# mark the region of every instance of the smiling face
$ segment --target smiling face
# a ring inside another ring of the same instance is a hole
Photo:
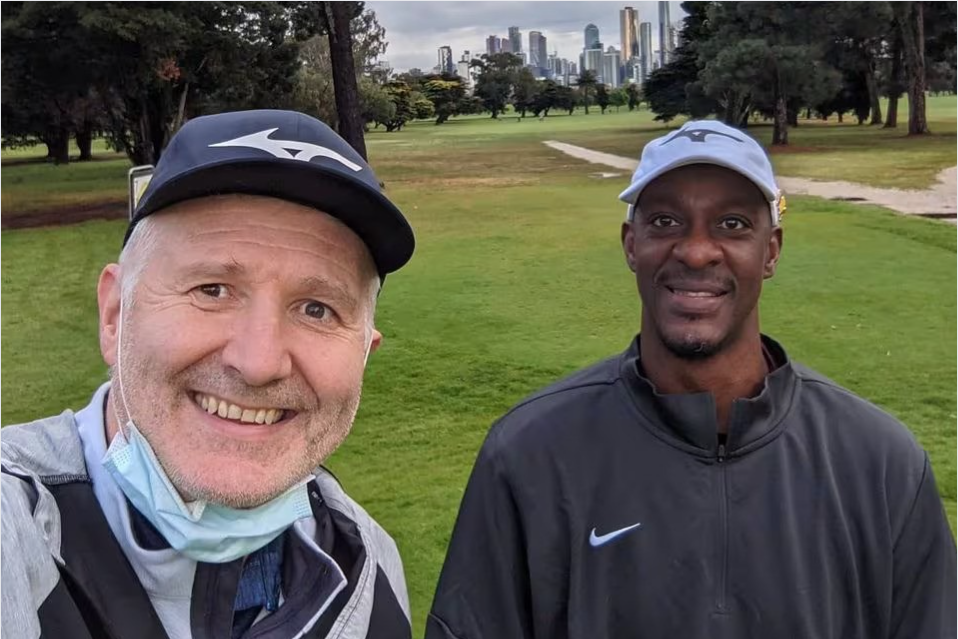
[[[332,453],[348,434],[358,406],[367,349],[375,349],[382,337],[371,328],[376,270],[364,243],[340,221],[313,209],[271,198],[233,195],[193,200],[170,207],[149,219],[152,246],[136,277],[123,277],[122,268],[135,268],[134,264],[109,265],[101,276],[99,288],[101,351],[113,371],[109,417],[116,411],[123,423],[131,417],[153,448],[169,477],[186,499],[204,499],[234,507],[250,507],[269,500],[303,479]],[[121,313],[122,285],[133,286]]]
[[[650,183],[641,193],[633,222],[623,225],[623,245],[628,263],[635,274],[643,305],[642,338],[660,341],[674,356],[689,359],[710,357],[723,350],[745,334],[758,332],[758,304],[763,280],[773,275],[781,247],[781,228],[771,226],[768,203],[755,185],[737,172],[713,165],[690,165],[670,171]]]

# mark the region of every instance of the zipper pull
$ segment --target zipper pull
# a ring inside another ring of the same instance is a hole
[[[717,457],[717,461],[722,464],[726,458],[726,449],[724,443],[719,443],[718,448]]]

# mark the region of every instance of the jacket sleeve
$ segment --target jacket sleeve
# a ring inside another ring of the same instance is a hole
[[[935,482],[930,464],[926,454],[923,476],[909,516],[895,544],[893,554],[893,571],[891,637],[897,639],[921,637],[952,638],[956,637],[956,547]]]
[[[3,472],[0,487],[0,508],[2,512],[0,542],[3,551],[0,579],[2,583],[2,615],[0,619],[0,639],[23,639],[39,637],[41,633],[38,611],[40,606],[52,592],[59,579],[59,574],[48,547],[44,531],[33,518],[33,505],[29,491],[29,484],[25,481]]]
[[[495,452],[495,431],[482,447],[465,491],[426,628],[426,639],[476,639],[492,637],[524,638],[533,636],[530,614],[530,596],[524,537],[514,490]]]

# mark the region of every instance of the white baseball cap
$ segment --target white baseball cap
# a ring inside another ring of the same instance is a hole
[[[739,130],[717,121],[709,120],[688,121],[678,130],[651,141],[643,149],[638,167],[634,173],[630,186],[620,194],[619,199],[629,204],[627,218],[631,220],[641,191],[656,178],[674,169],[691,164],[708,164],[721,166],[741,174],[753,182],[765,196],[769,204],[772,226],[778,225],[781,211],[779,206],[783,196],[776,183],[771,164],[763,148],[752,138]]]

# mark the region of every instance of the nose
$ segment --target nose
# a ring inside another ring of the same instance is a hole
[[[289,377],[292,371],[292,358],[285,341],[283,311],[266,300],[252,304],[239,313],[232,325],[232,331],[222,355],[224,364],[231,367],[241,374],[245,382],[251,386],[263,386],[275,381]]]
[[[723,253],[721,247],[709,234],[706,229],[698,228],[693,228],[673,246],[673,256],[690,269],[699,270],[715,266],[723,260]]]

